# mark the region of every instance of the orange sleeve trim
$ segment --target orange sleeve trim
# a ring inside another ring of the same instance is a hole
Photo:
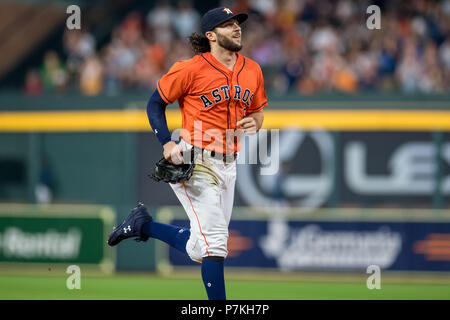
[[[159,81],[157,83],[157,89],[160,94],[160,95],[165,102],[169,104],[172,104],[173,102],[174,101],[170,101],[165,95],[160,86]]]
[[[248,113],[253,113],[259,111],[264,107],[266,106],[268,102],[266,101],[258,107],[256,108],[250,108],[246,109],[251,112]]]

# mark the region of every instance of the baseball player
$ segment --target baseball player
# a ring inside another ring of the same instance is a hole
[[[207,295],[210,300],[225,300],[224,263],[227,253],[228,228],[232,211],[236,174],[236,158],[240,149],[240,140],[242,132],[249,135],[257,133],[263,122],[263,108],[268,105],[262,72],[258,64],[254,61],[238,53],[242,47],[240,26],[248,17],[246,13],[234,14],[230,9],[221,7],[209,11],[202,17],[201,34],[193,33],[189,39],[194,50],[197,54],[189,60],[176,62],[170,69],[157,83],[157,88],[148,103],[147,112],[150,124],[163,147],[163,157],[171,163],[178,164],[191,160],[196,163],[190,180],[169,184],[184,208],[190,221],[190,225],[188,229],[156,222],[149,215],[144,205],[140,204],[134,208],[129,216],[110,236],[109,244],[114,245],[127,238],[134,237],[144,241],[150,237],[158,239],[185,253],[194,261],[201,263],[201,272]],[[172,141],[165,117],[165,107],[177,100],[183,117],[180,143]]]

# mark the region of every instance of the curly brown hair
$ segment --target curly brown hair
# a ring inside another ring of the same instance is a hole
[[[197,54],[204,53],[212,51],[210,46],[209,41],[204,35],[194,32],[188,37],[189,43],[190,43],[192,48],[196,55]]]

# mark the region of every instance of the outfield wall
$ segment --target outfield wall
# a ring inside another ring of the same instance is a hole
[[[446,126],[450,124],[450,112],[419,112],[405,111],[398,116],[387,111],[374,111],[366,115],[341,111],[342,121],[328,112],[311,115],[298,111],[285,116],[267,111],[265,133],[244,139],[242,156],[248,158],[249,153],[258,155],[254,165],[238,164],[238,172],[236,205],[252,206],[257,204],[320,207],[362,206],[367,207],[419,207],[440,209],[448,207],[450,196],[450,133]],[[24,132],[27,122],[32,123],[34,117],[27,113],[15,114],[0,114],[0,120],[5,120],[0,138],[0,201],[36,202],[36,184],[43,182],[50,186],[55,202],[105,203],[117,206],[117,212],[125,212],[140,200],[156,206],[177,204],[177,200],[168,187],[162,187],[149,179],[148,175],[162,155],[162,148],[154,134],[140,123],[146,124],[145,113],[119,113],[111,119],[105,114],[104,129],[93,131],[91,126],[102,118],[96,112],[91,119],[80,123],[73,121],[73,131],[65,131],[53,123],[71,122],[71,114],[52,114],[49,119],[41,122],[35,119],[40,127]],[[270,140],[267,156],[278,151],[274,167],[273,174],[260,175],[267,166],[261,158],[259,145],[267,145]],[[179,114],[168,114],[171,129],[178,127]],[[285,117],[297,126],[276,128],[275,124],[282,122]]]
[[[400,209],[319,209],[235,207],[229,229],[227,268],[255,270],[298,271],[332,271],[365,272],[369,266],[376,265],[383,271],[422,272],[450,272],[450,210]],[[18,204],[0,205],[0,268],[46,272],[44,271],[77,265],[83,270],[96,270],[107,273],[113,272],[120,263],[115,261],[119,250],[128,250],[132,260],[116,270],[126,270],[157,271],[166,275],[179,268],[198,268],[198,264],[190,260],[187,256],[158,240],[138,243],[128,240],[113,248],[105,244],[113,226],[119,222],[113,208],[106,206],[80,205],[58,205],[42,206]],[[152,212],[157,221],[188,227],[189,223],[182,208],[178,206],[167,206]]]
[[[272,146],[281,150],[278,172],[271,175],[261,175],[264,164],[247,165],[239,164],[235,200],[236,207],[263,206],[305,208],[425,208],[432,215],[433,209],[449,209],[450,203],[450,100],[448,95],[324,95],[312,97],[270,94],[270,103],[265,114],[264,128],[270,131],[268,136],[280,129],[278,138]],[[157,183],[148,178],[154,163],[162,157],[162,148],[149,126],[145,112],[147,95],[126,94],[115,97],[84,97],[70,93],[37,97],[27,97],[20,94],[2,92],[0,102],[0,202],[5,203],[42,203],[41,185],[47,185],[51,195],[51,203],[104,205],[111,206],[117,214],[117,221],[125,218],[138,201],[144,201],[154,213],[160,206],[179,205],[178,201],[168,185]],[[125,243],[117,248],[116,267],[120,270],[154,270],[153,242],[145,246],[137,246],[133,243]],[[175,105],[168,109],[167,119],[171,130],[181,127],[181,117]],[[265,138],[261,134],[247,139],[242,152],[245,156],[258,149],[252,149],[252,140],[259,142]]]

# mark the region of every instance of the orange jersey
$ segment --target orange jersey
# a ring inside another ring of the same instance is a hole
[[[164,76],[157,82],[157,90],[164,101],[169,104],[178,100],[182,116],[182,125],[181,138],[187,142],[200,148],[213,150],[217,152],[231,154],[240,150],[240,135],[235,131],[237,127],[236,123],[241,120],[244,116],[263,109],[267,104],[267,98],[264,86],[264,80],[260,66],[254,61],[237,53],[237,58],[233,72],[215,59],[212,53],[208,52],[194,56],[190,60],[176,62]]]

